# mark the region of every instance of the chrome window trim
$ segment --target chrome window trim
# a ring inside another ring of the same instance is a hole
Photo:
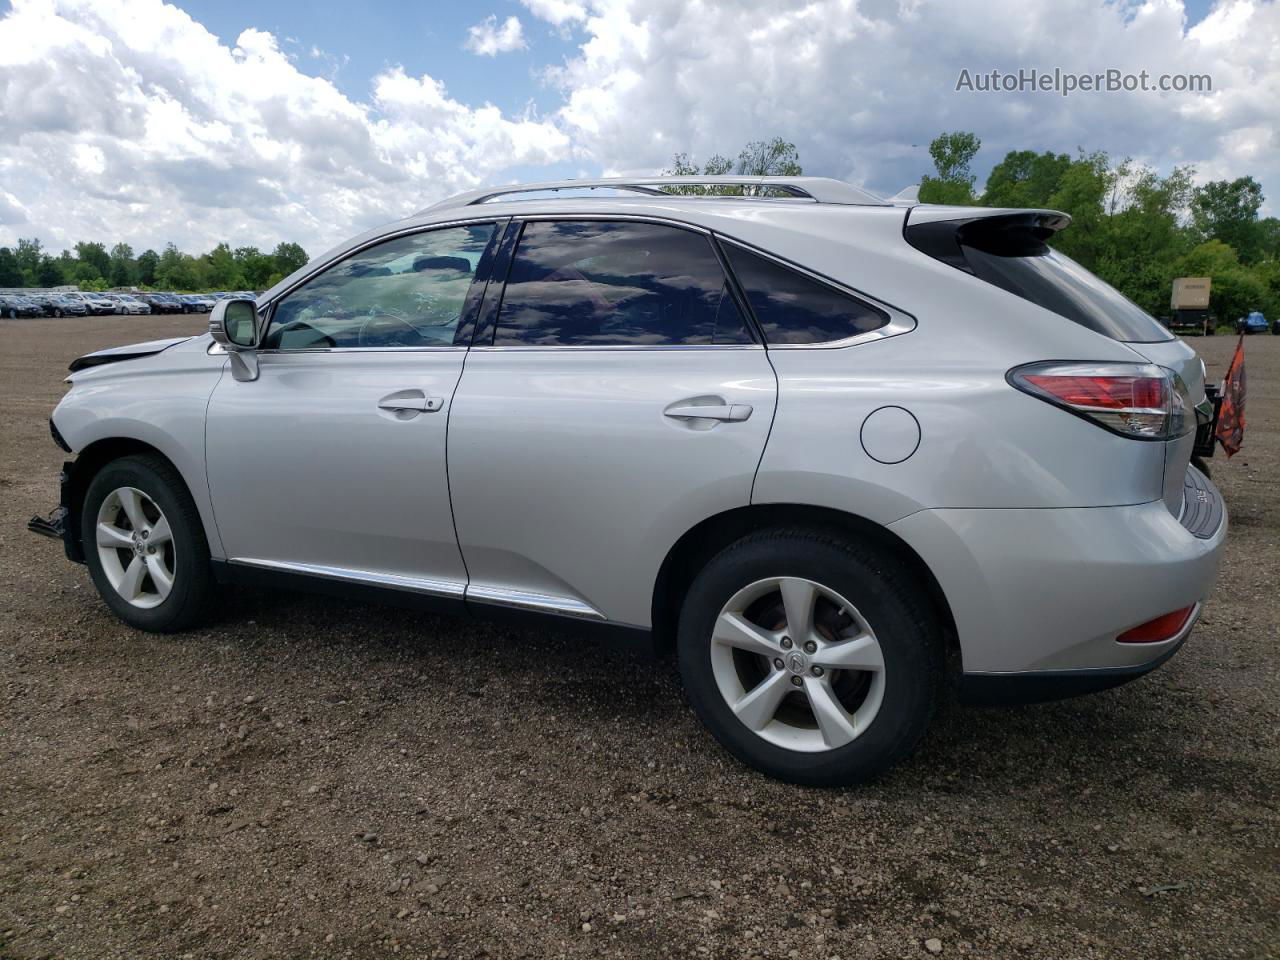
[[[339,353],[383,353],[464,352],[469,348],[461,345],[444,346],[382,347],[345,347],[325,348],[261,349],[256,351],[259,356],[277,356],[307,354],[317,355]]]
[[[753,343],[747,344],[616,344],[609,345],[579,344],[516,345],[481,345],[470,348],[475,352],[499,352],[598,351],[696,351],[719,350],[765,350],[764,345]]]
[[[910,332],[918,326],[915,317],[884,301],[782,257],[743,241],[717,232],[712,232],[715,239],[724,245],[731,245],[755,255],[769,260],[785,268],[803,275],[842,294],[867,303],[888,314],[889,322],[876,329],[838,340],[813,343],[767,343],[767,350],[790,350],[841,349]]]
[[[462,598],[466,588],[465,582],[459,581],[412,577],[331,566],[237,557],[229,560],[232,564],[301,574],[346,582],[379,586],[410,592],[450,598]]]
[[[466,588],[465,597],[468,601],[473,600],[523,609],[560,614],[584,619],[603,620],[608,619],[599,610],[584,602],[573,598],[549,595],[490,585],[469,584]]]

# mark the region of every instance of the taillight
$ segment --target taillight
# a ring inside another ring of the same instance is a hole
[[[1127,363],[1093,363],[1052,361],[1024,365],[1009,371],[1008,380],[1015,387],[1124,436],[1150,440],[1166,440],[1184,435],[1194,426],[1189,390],[1175,372],[1153,364]]]
[[[1194,612],[1196,606],[1192,605],[1163,615],[1120,634],[1116,639],[1122,643],[1158,643],[1171,640],[1181,632]]]

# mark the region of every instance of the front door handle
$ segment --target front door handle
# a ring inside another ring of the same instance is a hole
[[[443,398],[427,396],[420,390],[406,390],[391,394],[381,399],[377,405],[379,410],[395,413],[403,412],[418,413],[439,411],[443,405]]]
[[[673,406],[664,411],[665,416],[675,419],[685,420],[701,418],[710,419],[727,422],[740,422],[745,421],[751,416],[753,409],[751,405],[744,404],[692,405]]]

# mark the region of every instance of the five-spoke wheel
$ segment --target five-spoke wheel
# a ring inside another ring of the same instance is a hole
[[[110,492],[102,502],[97,514],[96,543],[100,562],[110,584],[122,598],[135,607],[147,609],[157,606],[169,596],[174,584],[175,548],[169,522],[154,500],[135,487],[120,487]]]
[[[800,528],[780,528],[746,536],[714,556],[693,580],[682,607],[677,644],[683,681],[695,711],[721,743],[742,760],[775,777],[808,785],[845,785],[870,779],[905,756],[923,735],[933,711],[942,665],[942,642],[931,601],[904,560],[881,543]]]
[[[870,726],[880,708],[885,688],[885,660],[874,631],[852,603],[828,586],[799,577],[777,577],[757,581],[738,591],[722,608],[712,635],[711,663],[717,686],[733,713],[743,724],[769,742],[793,750],[815,751],[840,747],[855,739]]]

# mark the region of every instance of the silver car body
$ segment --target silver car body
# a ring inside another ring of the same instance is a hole
[[[261,296],[259,310],[352,251],[385,237],[446,224],[528,218],[631,218],[679,225],[752,246],[858,293],[890,313],[887,327],[824,346],[482,347],[258,351],[259,376],[248,382],[231,376],[227,354],[202,335],[144,357],[81,370],[53,419],[74,452],[117,437],[142,441],[172,460],[193,493],[216,561],[643,628],[652,626],[658,573],[675,545],[718,516],[775,505],[799,505],[847,514],[887,531],[923,561],[948,606],[967,675],[1114,670],[1155,662],[1180,643],[1121,644],[1118,633],[1206,597],[1219,565],[1227,520],[1196,536],[1180,523],[1193,437],[1150,443],[1121,437],[1011,387],[1007,371],[1033,361],[1153,362],[1178,372],[1197,401],[1204,396],[1203,364],[1182,340],[1132,344],[1110,339],[920,253],[902,238],[907,219],[988,216],[993,211],[895,205],[802,179],[812,199],[587,196],[530,200],[467,197],[364,234],[329,251]],[[705,424],[663,416],[671,406],[708,399],[751,407],[746,420]],[[437,398],[439,409],[402,420],[378,405],[390,395]]]

